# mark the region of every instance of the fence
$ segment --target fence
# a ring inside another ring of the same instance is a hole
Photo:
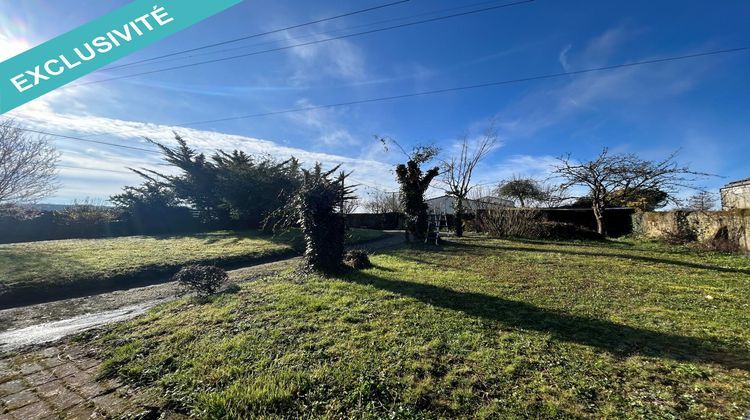
[[[591,230],[596,230],[596,220],[592,209],[507,209],[514,211],[532,211],[540,215],[540,219],[554,222],[567,223]],[[349,227],[388,230],[403,229],[404,223],[404,215],[399,213],[374,214],[370,213],[355,213],[347,216]],[[632,217],[634,210],[630,208],[614,208],[605,210],[607,236],[618,237],[632,233]],[[448,225],[453,227],[454,219],[453,215],[448,215]],[[467,219],[469,222],[473,219],[473,215],[468,215]]]

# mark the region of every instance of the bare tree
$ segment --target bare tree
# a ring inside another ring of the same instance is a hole
[[[56,164],[59,158],[59,154],[45,137],[38,136],[34,137],[25,132],[13,120],[6,120],[0,123],[0,205],[7,204],[16,204],[34,202],[49,195],[57,189],[56,177],[57,175]]]
[[[369,199],[360,204],[367,212],[380,214],[385,213],[394,213],[403,212],[398,192],[387,192],[378,190],[368,195]]]
[[[701,191],[688,198],[688,208],[689,210],[701,212],[710,211],[716,208],[717,202],[716,197],[711,193],[707,191]]]
[[[460,140],[459,150],[457,154],[444,161],[442,165],[443,173],[443,183],[446,187],[445,190],[448,195],[454,197],[455,223],[454,231],[457,237],[463,236],[463,221],[465,213],[465,201],[474,186],[471,183],[473,173],[477,166],[493,149],[497,142],[497,132],[491,125],[477,142],[471,142],[468,136],[463,136]]]
[[[576,186],[588,189],[588,194],[577,198],[587,197],[590,201],[596,220],[598,233],[606,234],[605,208],[610,207],[613,200],[626,201],[640,195],[642,191],[663,191],[666,195],[666,200],[675,204],[680,203],[677,194],[681,188],[690,188],[697,179],[709,174],[696,172],[676,162],[677,152],[660,161],[643,160],[633,154],[612,154],[605,148],[595,159],[584,162],[573,161],[570,155],[559,158],[559,162],[554,168],[554,173],[565,180],[561,186],[566,189]]]
[[[342,209],[343,207],[343,213],[346,214],[351,214],[355,212],[360,206],[360,199],[358,198],[353,198],[349,200],[345,200]]]

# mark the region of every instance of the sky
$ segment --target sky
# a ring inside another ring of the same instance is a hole
[[[679,149],[679,161],[695,170],[720,175],[704,179],[699,186],[714,190],[733,180],[750,177],[750,51],[433,95],[186,126],[184,123],[287,110],[544,75],[731,48],[750,46],[750,2],[739,0],[646,1],[542,0],[433,22],[180,69],[99,83],[84,83],[217,58],[265,50],[512,2],[506,1],[413,0],[374,11],[125,68],[100,71],[5,114],[30,129],[141,148],[153,148],[143,137],[172,145],[175,131],[201,152],[236,149],[283,158],[294,155],[310,166],[318,160],[328,166],[342,164],[362,186],[358,195],[365,198],[375,190],[395,191],[393,165],[404,159],[394,147],[385,152],[377,137],[392,137],[405,147],[432,142],[448,157],[462,135],[474,140],[492,125],[499,135],[499,144],[477,169],[474,183],[487,186],[514,175],[546,178],[557,157],[570,153],[577,160],[591,159],[605,147],[614,152],[635,153],[646,159],[660,159]],[[241,4],[121,60],[123,64],[385,4],[395,0],[318,1],[286,0],[245,0]],[[59,190],[44,202],[64,204],[79,200],[102,201],[141,180],[126,168],[150,168],[168,172],[158,154],[69,139],[50,138],[61,153]],[[0,62],[125,5],[127,1],[41,0],[0,0]]]

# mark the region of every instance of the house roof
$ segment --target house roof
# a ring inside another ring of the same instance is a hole
[[[731,182],[727,184],[725,188],[727,187],[731,187],[747,185],[750,184],[750,178],[740,180]]]
[[[485,206],[489,205],[507,207],[514,207],[513,201],[497,197],[487,196],[477,199],[468,199],[468,198],[463,201],[466,203],[474,203],[477,205],[481,205]],[[453,202],[455,199],[455,197],[448,195],[443,196],[435,197],[425,200],[426,203],[441,203],[446,201]]]

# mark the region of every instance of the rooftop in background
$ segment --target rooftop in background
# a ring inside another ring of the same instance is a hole
[[[720,189],[721,201],[723,210],[738,209],[745,209],[750,208],[750,178],[740,180],[729,183]]]
[[[750,185],[750,178],[746,178],[741,180],[731,182],[726,185],[726,187],[732,187],[739,186]]]
[[[499,208],[516,207],[512,201],[496,197],[487,196],[479,199],[465,199],[464,201],[466,210],[469,214],[479,209]],[[445,195],[446,196],[436,197],[425,200],[430,210],[437,213],[454,214],[455,198],[451,196]]]

